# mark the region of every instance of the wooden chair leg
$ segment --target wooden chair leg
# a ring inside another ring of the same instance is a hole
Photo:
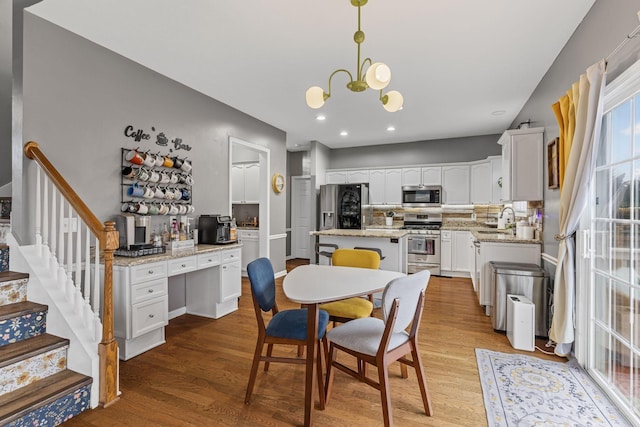
[[[264,338],[259,336],[257,341],[251,370],[245,398],[245,404],[250,404],[250,399],[254,386],[261,357],[262,351],[264,344]]]
[[[273,344],[268,344],[267,347],[267,351],[266,355],[269,357],[273,356],[272,355],[273,348]],[[264,371],[267,372],[269,367],[270,362],[267,361],[265,362]]]
[[[304,353],[304,346],[299,344],[297,352],[297,357],[302,357]]]
[[[403,363],[400,363],[401,377],[405,379],[408,378],[408,372],[407,365]]]
[[[325,381],[325,405],[327,405],[329,401],[330,396],[332,387],[334,373],[333,364],[336,358],[336,350],[333,344],[331,344],[329,352],[329,356],[327,360],[327,371]]]
[[[413,364],[416,371],[416,374],[421,394],[425,411],[427,416],[432,416],[432,408],[430,398],[427,387],[423,368],[422,363],[416,348],[417,347],[415,343],[412,343],[412,352]]]
[[[324,384],[322,376],[322,355],[324,351],[323,347],[320,342],[318,342],[317,351],[317,360],[316,364],[317,378],[319,397],[320,404],[318,409],[325,410],[325,395]]]
[[[379,388],[381,396],[381,401],[383,413],[384,427],[390,427],[392,424],[391,418],[392,416],[392,411],[391,404],[389,383],[388,378],[388,366],[383,362],[379,364],[378,368],[379,384]]]

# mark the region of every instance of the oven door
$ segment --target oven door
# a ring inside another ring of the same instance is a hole
[[[422,255],[426,256],[429,262],[440,263],[440,235],[410,235],[408,239],[408,253]]]

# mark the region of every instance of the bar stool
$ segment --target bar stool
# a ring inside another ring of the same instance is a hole
[[[334,244],[326,243],[316,243],[315,247],[315,251],[317,255],[327,257],[329,260],[329,265],[331,265],[331,260],[333,253],[337,248],[338,250],[338,245]],[[333,249],[329,251],[327,250],[321,250],[321,248],[328,248]]]
[[[386,259],[385,258],[382,254],[382,253],[381,249],[377,248],[363,247],[354,247],[354,249],[367,250],[373,251],[378,253],[380,257],[380,260]]]

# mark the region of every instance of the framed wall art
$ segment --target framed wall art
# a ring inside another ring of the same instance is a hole
[[[559,182],[559,138],[555,138],[555,139],[548,143],[547,150],[548,172],[548,189],[556,189],[560,187]]]

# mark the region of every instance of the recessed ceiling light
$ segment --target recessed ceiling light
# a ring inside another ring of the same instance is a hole
[[[316,118],[316,120],[321,121],[323,121],[327,118],[323,115],[318,115]]]
[[[347,136],[348,134],[348,132],[346,131],[341,131],[340,134],[342,136]]]
[[[504,110],[495,110],[497,111],[493,111],[491,114],[495,116],[499,116],[504,114],[507,112]]]
[[[386,130],[392,132],[390,131],[395,131],[396,129],[395,127],[391,125],[392,126],[388,126],[386,129]]]

